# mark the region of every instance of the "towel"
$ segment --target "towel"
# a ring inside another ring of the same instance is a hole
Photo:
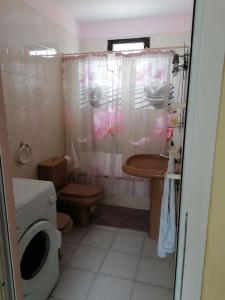
[[[176,237],[175,202],[175,180],[165,177],[164,183],[163,196],[161,208],[160,226],[158,244],[158,256],[164,258],[169,254],[175,252]],[[170,173],[174,173],[175,165],[174,157],[170,154],[169,158],[167,174]]]

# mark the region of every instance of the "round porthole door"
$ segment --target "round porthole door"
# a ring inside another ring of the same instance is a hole
[[[50,222],[46,221],[39,221],[31,226],[23,235],[19,242],[20,264],[20,269],[24,287],[24,294],[27,295],[33,292],[31,291],[45,279],[43,278],[48,278],[48,274],[51,269],[51,266],[56,263],[57,255],[57,230],[55,226]]]

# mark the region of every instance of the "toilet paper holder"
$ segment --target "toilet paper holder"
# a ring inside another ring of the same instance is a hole
[[[21,142],[18,149],[18,162],[22,164],[25,164],[29,162],[31,157],[32,151],[32,149],[30,145],[23,142]]]

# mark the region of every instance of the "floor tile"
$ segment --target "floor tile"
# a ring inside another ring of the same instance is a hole
[[[67,233],[63,234],[62,238],[62,242],[66,242],[66,243],[74,245],[75,244],[79,244],[80,242],[84,237],[88,231],[89,231],[90,227],[84,227],[80,228],[78,227],[74,227],[73,230]]]
[[[87,299],[88,300],[129,300],[130,298],[133,282],[128,280],[112,277],[102,275],[98,275],[96,280],[91,290]]]
[[[68,266],[71,267],[82,269],[94,272],[97,272],[101,265],[106,253],[106,250],[91,247],[87,246],[79,246],[72,256],[68,263]]]
[[[86,298],[87,294],[93,283],[96,275],[92,273],[68,268],[64,268],[59,280],[58,284],[53,292],[52,297],[54,297],[67,300],[83,300]]]
[[[145,232],[134,230],[122,228],[120,228],[119,227],[118,232],[123,233],[131,234],[135,235],[144,236],[142,237],[147,237],[147,233]]]
[[[168,288],[172,288],[173,287],[174,277],[174,268],[173,264],[167,261],[163,261],[158,259],[146,258],[145,257],[141,259],[137,274],[137,281],[138,281],[151,284]]]
[[[160,259],[157,254],[157,249],[158,245],[157,241],[151,240],[153,239],[146,238],[144,244],[142,254],[143,256],[156,258]],[[164,260],[171,261],[171,262],[175,260],[174,255],[169,255],[166,257],[161,259]]]
[[[145,240],[143,248],[142,255],[149,257],[157,258],[158,257],[157,254],[157,243],[158,245],[157,241],[155,241],[151,239],[148,238],[146,239]]]
[[[94,228],[90,230],[85,237],[81,242],[81,244],[89,246],[97,247],[105,249],[107,249],[109,248],[113,238],[115,236],[115,232],[113,231],[109,231],[97,229]]]
[[[92,224],[91,228],[94,229],[106,230],[111,231],[115,231],[113,232],[118,231],[118,228],[110,226],[105,226],[96,224]]]
[[[61,257],[60,264],[61,264],[65,265],[64,264],[68,263],[69,260],[72,255],[73,252],[77,249],[78,245],[74,245],[68,244],[64,242],[62,243],[61,252]]]
[[[145,284],[137,283],[135,285],[131,299],[132,300],[172,300],[173,295],[171,290],[159,287],[149,285]]]
[[[106,257],[102,267],[101,266],[100,272],[108,275],[117,276],[124,278],[130,279],[134,279],[138,264],[139,258],[139,257],[134,255],[117,252],[111,251],[110,250]]]
[[[140,254],[141,252],[141,250],[144,239],[145,238],[140,235],[136,235],[124,233],[117,233],[116,237],[115,238],[111,247],[112,250],[130,253],[133,254]]]

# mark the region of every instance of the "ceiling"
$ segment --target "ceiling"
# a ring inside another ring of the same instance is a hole
[[[65,11],[74,17],[77,21],[84,22],[100,21],[133,18],[143,17],[147,16],[167,14],[184,12],[188,12],[192,10],[193,0],[62,0],[49,0],[47,1],[52,2],[53,6],[58,6]]]

